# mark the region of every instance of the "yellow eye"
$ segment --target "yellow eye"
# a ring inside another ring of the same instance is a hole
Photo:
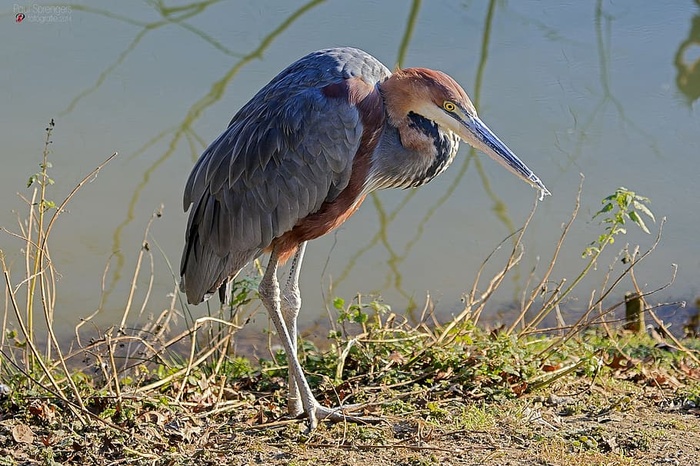
[[[443,104],[444,111],[445,110],[449,112],[453,112],[456,110],[456,106],[453,102],[449,101],[445,101]]]

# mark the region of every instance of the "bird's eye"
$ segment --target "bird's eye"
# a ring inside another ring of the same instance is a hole
[[[445,110],[449,112],[454,112],[456,108],[456,106],[453,102],[449,101],[445,101],[443,104],[444,111]]]

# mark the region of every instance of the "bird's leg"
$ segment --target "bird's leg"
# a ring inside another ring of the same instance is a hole
[[[298,283],[301,266],[303,259],[306,246],[306,241],[300,245],[291,262],[288,279],[281,297],[281,311],[291,340],[294,355],[298,355],[297,339],[298,335],[297,320],[301,304],[300,292]],[[295,376],[290,368],[289,377],[288,414],[293,417],[299,416],[304,410],[300,397],[299,390]]]
[[[309,419],[309,431],[315,429],[319,420],[327,419],[337,422],[346,420],[358,422],[373,422],[377,420],[349,416],[345,415],[340,408],[332,409],[320,405],[313,394],[296,355],[293,342],[281,311],[281,296],[279,283],[277,278],[278,260],[278,251],[274,247],[267,268],[259,286],[259,295],[271,318],[278,333],[286,353],[289,370],[295,381],[303,409]],[[301,261],[297,260],[297,267]]]
[[[317,414],[321,413],[325,419],[328,415],[315,399],[306,380],[294,349],[295,348],[281,312],[281,303],[279,282],[277,278],[278,258],[277,248],[273,248],[267,268],[259,287],[260,298],[267,309],[285,349],[290,373],[295,380],[304,410],[309,418],[309,429],[313,430],[318,424]]]

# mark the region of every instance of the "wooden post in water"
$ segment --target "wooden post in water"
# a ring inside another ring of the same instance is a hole
[[[645,326],[644,309],[645,311],[644,301],[641,295],[635,292],[629,292],[625,294],[625,322],[624,329],[634,331],[632,332],[639,333],[645,331]]]

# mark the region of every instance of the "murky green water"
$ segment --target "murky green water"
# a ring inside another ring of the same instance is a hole
[[[696,295],[700,273],[698,194],[700,131],[700,6],[697,1],[657,2],[546,2],[524,1],[461,2],[335,1],[281,2],[256,0],[166,4],[133,1],[54,4],[23,2],[3,5],[0,33],[1,138],[0,225],[16,230],[16,210],[23,208],[17,192],[27,197],[26,179],[37,170],[47,121],[57,119],[52,156],[55,199],[61,200],[84,175],[116,150],[121,155],[75,197],[54,232],[51,255],[59,273],[57,322],[64,333],[101,305],[100,326],[119,323],[145,228],[153,211],[164,205],[163,216],[155,220],[150,233],[154,280],[146,312],[156,313],[169,306],[174,285],[164,254],[175,268],[179,262],[186,218],[180,203],[184,181],[202,148],[225,128],[232,114],[283,67],[312,50],[341,44],[364,48],[388,65],[435,67],[455,77],[472,96],[484,121],[540,176],[554,195],[539,205],[529,231],[522,265],[505,285],[495,302],[506,303],[517,297],[537,259],[547,261],[573,207],[582,172],[585,176],[580,216],[560,256],[554,276],[574,278],[583,266],[581,251],[601,232],[597,222],[589,220],[603,197],[622,185],[651,198],[655,214],[668,217],[661,244],[638,272],[638,281],[653,290],[670,280],[673,262],[679,266],[675,284],[655,296],[655,301]],[[379,292],[398,310],[422,305],[428,290],[439,312],[459,311],[461,294],[468,290],[483,258],[526,219],[537,193],[496,164],[463,148],[449,172],[417,191],[384,191],[373,197],[338,232],[311,243],[304,266],[302,286],[307,323],[324,315],[324,296]],[[23,268],[19,241],[2,234],[0,246],[17,273]],[[653,239],[631,227],[626,240],[649,247]],[[137,312],[149,284],[146,275],[140,280],[133,312]],[[584,307],[589,295],[583,291],[570,308]]]

